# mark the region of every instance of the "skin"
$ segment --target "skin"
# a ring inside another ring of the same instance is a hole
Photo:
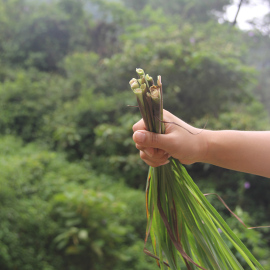
[[[186,123],[169,112],[164,110],[164,121],[179,124],[165,123],[166,134],[156,134],[147,131],[142,119],[133,126],[133,139],[136,144],[136,148],[140,150],[140,157],[149,165],[153,167],[157,167],[165,164],[169,162],[168,158],[171,156],[177,159],[183,164],[191,164],[197,162],[207,163],[229,169],[258,175],[266,177],[270,177],[270,131],[246,131],[224,130],[219,131],[203,130],[196,128]]]

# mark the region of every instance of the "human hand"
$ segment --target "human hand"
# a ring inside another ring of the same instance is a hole
[[[158,134],[147,131],[144,123],[142,119],[133,126],[133,139],[136,144],[136,148],[140,150],[140,156],[149,166],[156,167],[169,163],[168,158],[171,156],[179,160],[183,164],[191,164],[202,160],[207,151],[207,144],[202,131],[186,123],[166,110],[163,113],[166,131],[166,134]]]

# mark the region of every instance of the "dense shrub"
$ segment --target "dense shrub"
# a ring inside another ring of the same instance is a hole
[[[116,269],[123,269],[132,263],[141,267],[133,269],[151,269],[152,261],[148,262],[142,251],[145,222],[144,197],[142,192],[133,190],[120,183],[113,185],[113,179],[104,175],[99,176],[81,164],[70,163],[66,161],[63,155],[48,151],[34,145],[23,146],[21,141],[15,137],[8,136],[0,138],[0,208],[0,269],[47,269]]]

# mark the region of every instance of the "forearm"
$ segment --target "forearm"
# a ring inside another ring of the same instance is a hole
[[[207,148],[205,154],[202,158],[202,162],[208,163],[225,168],[233,170],[240,171],[263,176],[270,177],[270,132],[266,131],[265,132],[261,131],[258,132],[254,131],[213,131],[205,130],[204,139],[205,137]]]

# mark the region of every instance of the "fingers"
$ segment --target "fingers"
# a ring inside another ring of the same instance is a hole
[[[169,163],[169,159],[168,161],[169,155],[167,154],[163,155],[163,157],[158,159],[156,157],[152,158],[147,155],[144,151],[140,151],[140,156],[142,160],[150,166],[155,167],[161,166]]]
[[[143,130],[138,130],[133,134],[133,138],[134,142],[144,147],[157,148],[162,149],[166,151],[167,144],[169,140],[168,135],[154,133]]]
[[[137,122],[137,123],[133,125],[133,132],[137,131],[138,130],[146,130],[146,127],[142,118],[141,120]]]
[[[167,150],[167,146],[170,141],[170,137],[169,139],[167,133],[166,138],[164,134],[158,134],[147,131],[146,127],[142,119],[136,123],[133,127],[134,134],[133,135],[133,139],[136,144],[136,148],[140,150],[140,155],[141,159],[149,165],[149,166],[156,167],[166,164],[169,162],[168,158],[170,157]],[[164,110],[164,115],[168,120],[172,121],[172,115],[168,112]]]
[[[164,156],[169,153],[166,153],[164,150],[147,147],[144,147],[138,144],[136,144],[136,148],[141,151],[142,151],[148,156],[151,158],[159,159],[164,157]]]
[[[168,163],[169,154],[166,151],[166,143],[164,140],[163,134],[158,134],[146,131],[147,130],[136,130],[133,136],[133,140],[134,140],[136,144],[136,148],[140,150],[140,156],[142,160],[150,166],[155,167],[157,167]],[[164,149],[160,149],[161,147],[163,148],[165,145]],[[136,124],[141,125],[139,122]]]
[[[153,167],[157,167],[168,163],[169,154],[164,151],[165,150],[150,148],[143,147],[140,145],[136,144],[136,148],[140,150],[140,157],[149,165]]]
[[[133,132],[137,131],[138,130],[147,130],[143,120],[142,118],[141,120],[134,124],[133,127]],[[163,112],[164,120],[169,121],[175,121],[176,117],[169,112],[165,110],[163,110]]]

